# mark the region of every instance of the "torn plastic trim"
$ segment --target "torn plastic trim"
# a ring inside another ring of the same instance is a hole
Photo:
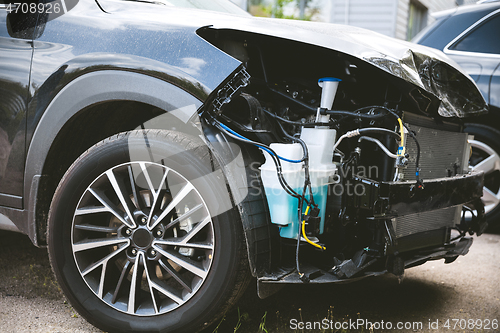
[[[465,237],[457,241],[444,246],[428,249],[424,251],[417,251],[414,257],[404,261],[404,268],[410,268],[424,263],[430,260],[435,260],[444,259],[450,262],[458,256],[462,256],[467,254],[473,242],[473,238]],[[387,270],[375,271],[359,271],[351,277],[338,277],[332,270],[327,271],[317,268],[311,265],[301,265],[301,269],[310,277],[309,283],[313,284],[336,283],[351,283],[367,277],[383,275],[389,272]],[[257,279],[259,296],[261,298],[267,297],[280,290],[281,284],[303,284],[303,283],[296,271],[290,272],[279,270]]]
[[[240,70],[235,73],[229,81],[218,90],[211,104],[211,109],[215,114],[220,115],[223,107],[231,101],[233,97],[237,96],[241,89],[247,86],[250,82],[250,76],[244,67],[241,67]]]
[[[340,278],[333,273],[318,268],[308,264],[301,264],[301,269],[302,273],[306,274],[310,279],[309,283],[317,284],[324,283],[344,283],[353,282],[369,276],[375,276],[384,274],[388,271],[368,272],[359,272],[357,276],[346,279]],[[290,271],[276,271],[259,278],[258,279],[258,283],[271,284],[277,284],[281,283],[288,284],[302,284],[304,283],[296,271],[288,272]]]
[[[430,260],[440,260],[438,259],[453,260],[459,256],[463,256],[467,254],[473,242],[473,238],[468,237],[464,237],[457,242],[451,244],[451,249],[443,247],[434,249],[426,253],[404,261],[405,268],[413,267],[424,263]]]

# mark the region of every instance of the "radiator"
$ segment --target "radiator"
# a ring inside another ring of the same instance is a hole
[[[470,147],[467,140],[469,136],[465,133],[461,133],[459,125],[450,123],[437,125],[432,119],[411,114],[405,114],[403,120],[416,135],[421,148],[420,161],[420,176],[422,180],[448,177],[467,172]],[[402,252],[424,247],[437,246],[449,241],[449,229],[460,222],[462,205],[453,207],[398,217],[392,220],[398,244],[398,250]],[[416,144],[411,137],[407,134],[406,145],[406,152],[410,155],[408,168],[404,170],[404,180],[415,180],[415,167],[417,152]]]
[[[419,233],[419,232],[437,229],[449,227],[453,227],[456,222],[460,220],[462,210],[461,205],[453,207],[420,213],[403,216],[394,219],[393,225],[397,238],[400,238]]]
[[[461,129],[458,125],[449,123],[438,125],[431,119],[411,114],[405,114],[403,120],[415,134],[421,149],[420,161],[419,165],[421,170],[420,175],[421,179],[429,179],[449,177],[458,174],[462,174],[468,172],[468,162],[470,151],[470,146],[467,141],[468,137],[467,133],[457,132]],[[406,152],[410,155],[408,167],[403,171],[404,179],[409,180],[415,180],[415,167],[417,152],[417,148],[414,140],[408,134],[406,137]]]

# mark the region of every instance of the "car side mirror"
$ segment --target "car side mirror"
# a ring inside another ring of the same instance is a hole
[[[10,36],[14,38],[25,39],[35,39],[41,36],[41,32],[36,34],[40,36],[34,36],[36,30],[37,14],[25,14],[11,13],[7,15],[7,29]]]
[[[36,40],[42,36],[47,22],[51,20],[56,19],[74,8],[78,4],[79,0],[44,0],[40,1],[36,0],[0,0],[3,3],[7,6],[7,29],[10,36],[15,38],[24,39],[32,39]]]
[[[40,13],[36,10],[32,10],[39,2],[35,0],[25,1],[15,3],[11,2],[7,5],[7,18],[6,22],[9,35],[14,38],[23,39],[37,39],[43,34],[44,24],[47,19],[43,17],[48,15],[44,13]],[[39,23],[37,29],[37,19]]]

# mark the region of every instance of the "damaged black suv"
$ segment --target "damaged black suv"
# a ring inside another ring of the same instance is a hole
[[[448,263],[467,253],[472,241],[466,234],[481,234],[486,226],[482,201],[483,174],[469,168],[470,144],[463,121],[487,113],[487,106],[474,81],[438,50],[398,41],[361,29],[327,24],[252,18],[226,0],[198,1],[45,0],[0,4],[0,228],[26,233],[36,246],[47,246],[53,271],[68,300],[83,317],[102,330],[124,332],[197,332],[219,318],[231,307],[252,280],[262,299],[287,284],[346,282],[389,272],[402,277],[405,269],[439,258]]]

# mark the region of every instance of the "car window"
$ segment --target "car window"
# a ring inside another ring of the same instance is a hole
[[[500,54],[500,15],[495,15],[478,26],[450,47],[451,50],[486,53]]]
[[[441,20],[437,20],[430,24],[425,27],[419,32],[411,39],[411,42],[416,43],[420,43],[428,35],[438,28],[445,20],[446,19],[439,19]]]

